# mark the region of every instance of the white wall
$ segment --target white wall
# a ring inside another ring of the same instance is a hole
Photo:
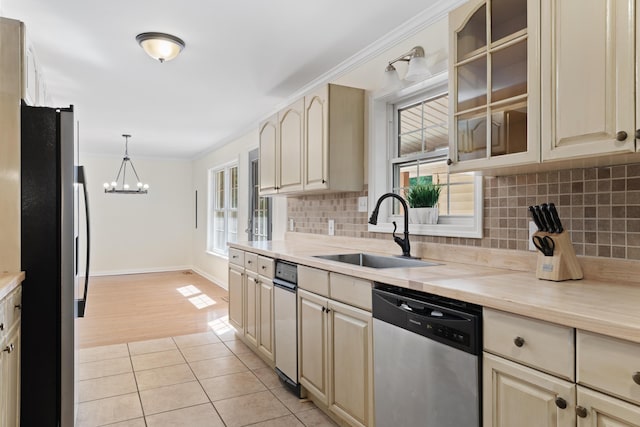
[[[191,161],[145,158],[130,155],[142,181],[150,185],[149,193],[145,195],[105,194],[102,186],[105,181],[113,181],[123,157],[80,153],[80,164],[85,166],[91,222],[91,275],[173,270],[192,267],[191,240],[194,223],[194,197],[191,170]]]

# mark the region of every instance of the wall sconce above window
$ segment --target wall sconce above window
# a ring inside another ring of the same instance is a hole
[[[393,64],[399,61],[403,61],[408,62],[408,68],[404,80],[410,82],[420,81],[432,75],[428,68],[424,50],[421,46],[416,46],[408,52],[389,62],[388,66],[386,67],[383,82],[383,90],[388,91],[398,89],[402,86],[402,82],[396,69]]]

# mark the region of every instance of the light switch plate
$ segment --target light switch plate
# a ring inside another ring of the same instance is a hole
[[[361,196],[363,197],[358,197],[358,212],[366,212],[368,211],[367,204],[367,196]]]
[[[529,221],[529,236],[528,249],[531,251],[536,251],[536,247],[534,246],[532,238],[534,233],[538,231],[538,229],[536,225],[533,221]]]
[[[329,219],[328,222],[328,235],[333,236],[334,236],[335,232],[335,223],[333,219]]]

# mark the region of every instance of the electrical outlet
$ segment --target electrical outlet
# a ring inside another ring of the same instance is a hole
[[[538,229],[536,225],[533,221],[529,221],[529,234],[528,249],[531,251],[536,251],[536,248],[533,243],[533,234],[538,231]]]
[[[295,219],[291,218],[289,220],[289,231],[294,231],[294,220]]]
[[[367,205],[368,199],[367,201],[367,196],[361,196],[363,197],[358,197],[358,212],[367,212],[368,210]]]
[[[329,219],[328,222],[328,235],[333,236],[334,236],[335,232],[335,224],[333,219]]]

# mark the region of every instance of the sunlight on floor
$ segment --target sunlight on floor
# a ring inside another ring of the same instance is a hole
[[[222,317],[209,322],[207,323],[215,333],[219,335],[226,333],[226,332],[235,331],[235,329],[231,327],[228,321],[228,315]]]
[[[201,293],[201,292],[198,288],[193,285],[189,285],[175,289],[179,292],[184,296],[186,297],[194,295]]]
[[[189,300],[196,308],[200,309],[208,307],[216,304],[216,302],[207,295],[206,294],[202,294],[191,298],[189,298]]]

